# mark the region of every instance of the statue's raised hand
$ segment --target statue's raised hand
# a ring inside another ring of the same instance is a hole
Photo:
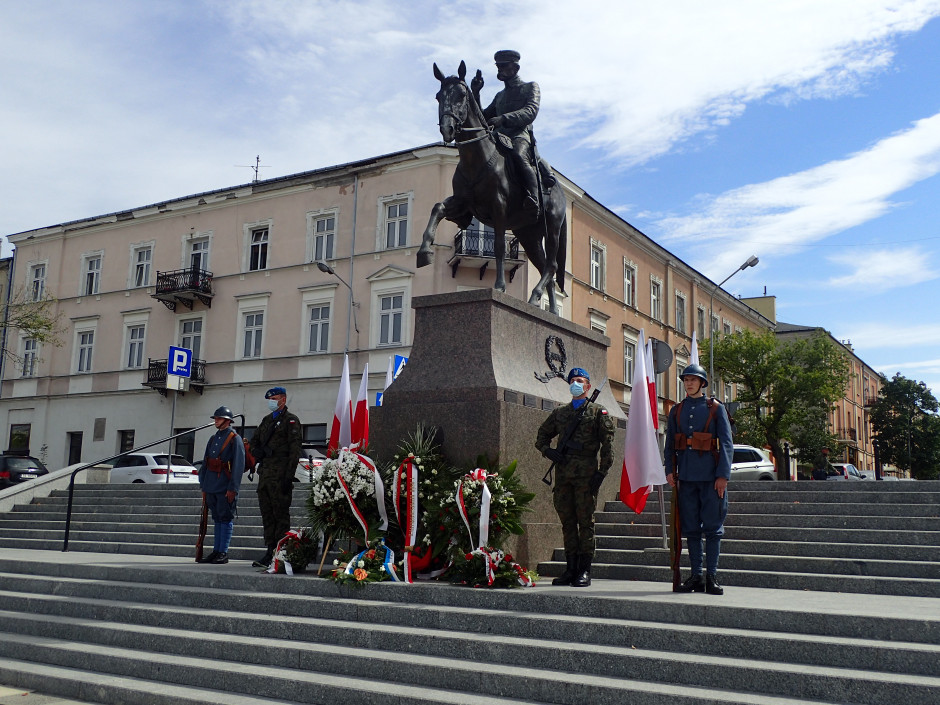
[[[477,69],[476,73],[471,82],[471,89],[475,94],[479,94],[479,92],[484,85],[484,81],[481,70]]]

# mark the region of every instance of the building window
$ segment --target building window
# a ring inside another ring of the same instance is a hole
[[[718,315],[711,314],[711,333],[716,333],[719,331],[719,327],[720,323]]]
[[[38,364],[39,342],[33,338],[26,338],[23,342],[22,373],[22,377],[35,377]]]
[[[83,295],[87,296],[99,294],[99,290],[101,266],[101,255],[87,257],[85,260],[85,266],[83,290]]]
[[[77,333],[78,351],[77,372],[82,373],[92,372],[92,359],[94,340],[94,331],[81,331]]]
[[[385,233],[385,245],[386,249],[401,247],[407,246],[408,222],[408,202],[405,201],[386,204]]]
[[[605,280],[605,251],[602,246],[596,243],[592,242],[591,247],[590,278],[590,284],[593,288],[604,291]]]
[[[255,271],[267,269],[268,246],[269,234],[268,228],[259,228],[251,230],[251,235],[249,257],[249,271]]]
[[[626,386],[632,386],[635,371],[634,367],[636,356],[636,344],[633,340],[624,339],[624,377]]]
[[[30,278],[30,299],[33,301],[40,301],[45,294],[46,264],[38,264],[31,267]]]
[[[625,304],[632,307],[636,307],[636,289],[637,271],[635,266],[629,263],[624,263],[624,300]]]
[[[127,452],[133,450],[135,438],[135,430],[118,430],[118,452],[121,453]]]
[[[244,321],[244,337],[243,358],[257,358],[261,356],[261,352],[264,312],[250,312],[245,314]]]
[[[655,320],[662,321],[663,317],[662,304],[662,282],[654,278],[651,278],[650,300],[651,306],[651,317]]]
[[[686,329],[686,299],[684,295],[677,293],[675,303],[675,327],[678,332],[685,333]]]
[[[126,367],[129,369],[141,368],[143,359],[145,336],[145,325],[135,325],[127,327],[127,346]]]
[[[380,303],[379,326],[380,330],[379,345],[400,345],[402,341],[403,294],[394,294],[380,297]]]
[[[723,326],[723,331],[726,335],[730,335],[732,332],[732,325],[729,321],[724,321]]]
[[[703,307],[697,307],[697,326],[698,336],[699,340],[706,338],[705,329],[705,311]]]
[[[333,258],[335,227],[335,220],[334,216],[315,218],[313,227],[314,231],[314,261],[328,260]]]
[[[23,451],[30,451],[30,446],[31,424],[10,424],[10,431],[8,448],[12,450]]]
[[[209,245],[210,243],[208,237],[190,241],[189,268],[193,270],[203,270],[208,271],[209,265]]]
[[[303,444],[304,448],[309,447],[322,446],[326,445],[328,438],[328,433],[327,424],[302,424]]]
[[[330,320],[330,304],[317,304],[309,307],[309,337],[308,352],[315,353],[328,351]]]
[[[724,394],[724,403],[730,403],[732,400],[732,384],[726,382],[723,384]]]
[[[202,330],[203,326],[203,319],[192,319],[180,321],[180,347],[186,348],[191,350],[193,359],[200,359]]]
[[[682,372],[688,365],[688,360],[677,357],[676,360],[676,393],[675,400],[680,401],[684,396],[684,387],[682,381]]]
[[[134,249],[134,260],[133,287],[144,287],[149,286],[150,282],[152,254],[152,248],[148,246]]]

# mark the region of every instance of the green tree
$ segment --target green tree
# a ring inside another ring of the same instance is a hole
[[[908,470],[916,479],[937,479],[940,468],[940,419],[937,415],[939,403],[925,383],[907,379],[898,373],[890,381],[883,377],[880,393],[871,410],[871,424],[877,436],[881,460],[895,465],[902,470]]]
[[[781,342],[772,331],[745,331],[716,338],[714,346],[714,365],[724,382],[738,384],[737,401],[741,404],[735,416],[736,438],[756,446],[769,446],[780,468],[783,463],[783,441],[790,441],[794,446],[794,454],[801,461],[810,462],[824,446],[834,447],[836,439],[830,434],[828,415],[835,401],[843,397],[849,374],[849,366],[844,354],[825,333],[819,332],[811,337]],[[709,342],[704,341],[703,350]]]

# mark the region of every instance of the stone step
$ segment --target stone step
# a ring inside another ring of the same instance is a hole
[[[940,517],[893,517],[860,515],[854,516],[839,516],[787,514],[735,514],[729,511],[725,524],[726,527],[775,526],[815,528],[850,528],[904,531],[908,530],[940,532]],[[623,512],[596,512],[595,517],[596,522],[604,524],[628,522],[632,524],[660,523],[660,514],[645,514],[636,515]]]
[[[794,541],[851,543],[853,542],[894,544],[902,541],[904,545],[929,546],[940,546],[940,531],[902,531],[877,529],[826,528],[779,526],[762,527],[758,526],[726,526],[725,538],[773,541]],[[657,523],[597,523],[595,528],[597,536],[631,536],[662,537],[662,527]]]
[[[729,503],[729,514],[791,514],[814,515],[887,516],[940,517],[940,511],[937,504],[929,503],[910,504],[906,503],[892,503],[888,504],[874,503],[869,504],[849,502],[816,502],[794,501],[787,502],[773,501],[741,501],[736,499]],[[604,511],[611,513],[623,513],[630,517],[636,514],[624,505],[609,502],[605,504]],[[660,517],[657,505],[653,510],[645,509],[643,515],[650,514],[655,517]],[[671,509],[671,502],[665,506],[668,513]],[[940,495],[936,499],[940,503]]]

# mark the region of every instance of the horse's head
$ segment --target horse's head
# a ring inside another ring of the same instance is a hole
[[[441,88],[436,96],[439,106],[439,126],[443,141],[448,144],[454,141],[459,130],[466,121],[470,110],[470,96],[469,89],[465,81],[466,69],[465,61],[461,61],[457,76],[445,77],[435,63],[433,67],[435,77],[441,82]]]

